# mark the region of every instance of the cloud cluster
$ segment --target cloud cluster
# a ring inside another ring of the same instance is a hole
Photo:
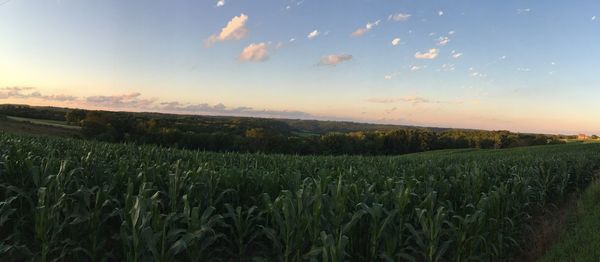
[[[221,103],[215,105],[211,105],[206,103],[194,104],[185,104],[178,102],[166,102],[161,104],[156,109],[166,112],[181,113],[190,113],[194,114],[201,113],[224,115],[253,116],[268,117],[291,118],[309,118],[313,116],[308,113],[300,111],[280,110],[266,110],[255,109],[251,107],[234,107],[230,108]]]
[[[319,65],[331,66],[335,66],[342,62],[349,61],[353,59],[353,56],[348,54],[333,54],[331,55],[325,56],[320,59]]]
[[[132,93],[128,94],[109,96],[92,96],[85,98],[86,104],[96,106],[114,108],[147,108],[156,102],[156,99],[145,99],[141,98],[141,93]]]
[[[363,27],[359,28],[352,33],[351,36],[358,37],[363,35],[379,24],[381,21],[382,20],[378,20],[374,22],[369,22]]]
[[[78,99],[74,96],[64,95],[42,95],[39,91],[35,91],[35,88],[31,87],[6,87],[0,89],[0,99],[7,99],[11,98],[24,99],[30,99],[30,98],[48,101],[54,101],[61,102],[74,101]]]
[[[435,59],[439,54],[439,49],[433,48],[431,49],[429,49],[428,52],[424,53],[418,52],[415,54],[415,58],[418,59]]]
[[[240,53],[238,60],[243,61],[260,62],[265,61],[269,58],[267,44],[263,42],[264,43],[253,43],[246,47],[244,49],[241,54]]]
[[[206,103],[190,104],[178,102],[161,102],[156,99],[147,99],[143,97],[141,93],[135,93],[107,96],[91,96],[79,98],[67,95],[44,95],[32,87],[6,87],[0,89],[0,100],[12,98],[21,99],[28,99],[32,98],[42,100],[48,102],[63,102],[72,106],[85,108],[120,109],[133,109],[139,111],[153,111],[169,113],[211,114],[262,117],[289,118],[314,118],[311,114],[302,111],[258,109],[243,106],[237,107],[228,107],[221,103],[211,105]]]
[[[219,34],[216,34],[209,37],[206,42],[206,46],[209,46],[217,42],[232,40],[240,40],[246,37],[248,33],[248,30],[246,26],[246,23],[249,17],[243,13],[238,16],[233,17],[221,31]]]

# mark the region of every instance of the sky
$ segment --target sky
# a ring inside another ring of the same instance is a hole
[[[600,73],[600,2],[596,0],[565,1],[521,0],[488,1],[464,0],[187,0],[0,0],[0,103],[12,103],[117,110],[355,121],[360,122],[549,133],[600,133]]]

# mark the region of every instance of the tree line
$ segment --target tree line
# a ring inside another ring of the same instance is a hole
[[[496,149],[524,146],[554,144],[563,143],[560,136],[514,133],[507,131],[487,131],[473,130],[416,128],[400,127],[393,129],[388,126],[382,130],[372,130],[347,132],[348,123],[343,125],[339,132],[331,121],[326,123],[326,129],[322,133],[313,120],[307,122],[312,128],[308,130],[297,128],[304,123],[300,122],[292,125],[288,122],[274,119],[226,117],[188,116],[162,114],[98,111],[75,109],[71,110],[17,106],[10,107],[2,106],[0,112],[8,115],[37,118],[44,118],[67,121],[72,124],[81,126],[81,134],[83,138],[111,142],[120,142],[144,144],[154,144],[169,147],[220,152],[254,152],[309,155],[390,155],[420,152],[432,150],[469,148]],[[62,113],[62,119],[57,116]]]
[[[563,143],[558,136],[514,133],[507,131],[491,131],[459,130],[433,131],[426,128],[405,128],[381,131],[333,132],[321,135],[302,134],[291,132],[287,129],[270,128],[259,125],[237,128],[235,122],[230,123],[229,128],[214,130],[210,132],[194,130],[192,123],[178,123],[172,119],[149,119],[137,117],[126,113],[106,113],[95,111],[81,111],[75,110],[68,113],[66,117],[69,122],[79,123],[82,127],[82,135],[87,138],[113,142],[131,142],[210,151],[235,152],[254,152],[311,155],[321,154],[336,155],[390,155],[411,153],[442,149],[476,148],[487,149],[499,149],[512,147]]]

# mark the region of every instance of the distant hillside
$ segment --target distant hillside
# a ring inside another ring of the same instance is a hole
[[[84,138],[104,141],[162,145],[162,146],[223,152],[253,152],[313,155],[327,154],[331,155],[358,154],[363,155],[402,154],[442,149],[467,148],[503,148],[561,143],[560,137],[540,134],[522,134],[505,131],[492,131],[404,126],[331,121],[256,118],[248,117],[187,115],[146,112],[118,112],[46,107],[35,107],[24,105],[0,105],[0,115],[5,115],[7,119],[31,124],[51,126],[66,129],[72,129]]]
[[[218,116],[177,114],[152,112],[131,112],[109,111],[101,111],[99,112],[129,114],[135,118],[174,119],[184,122],[195,122],[201,125],[213,125],[219,128],[223,128],[232,123],[240,124],[246,127],[269,128],[273,128],[285,133],[292,133],[320,135],[335,132],[344,133],[366,131],[388,131],[402,129],[424,129],[436,132],[451,130],[451,128],[433,127],[426,127],[386,124],[378,124],[343,121],[309,120],[295,119],[264,118],[231,116]],[[45,119],[66,121],[65,114],[74,109],[57,107],[20,105],[16,104],[0,104],[0,114],[10,115],[40,119]],[[456,130],[475,130],[469,129],[453,129]]]

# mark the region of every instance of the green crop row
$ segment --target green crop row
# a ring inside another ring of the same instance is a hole
[[[328,156],[299,156],[197,152],[148,146],[110,144],[76,140],[0,134],[0,261],[302,261],[444,261],[503,260],[520,251],[522,237],[527,234],[530,217],[545,207],[562,199],[571,191],[581,189],[589,183],[600,163],[600,144],[547,146],[497,150],[444,151],[394,157]]]

